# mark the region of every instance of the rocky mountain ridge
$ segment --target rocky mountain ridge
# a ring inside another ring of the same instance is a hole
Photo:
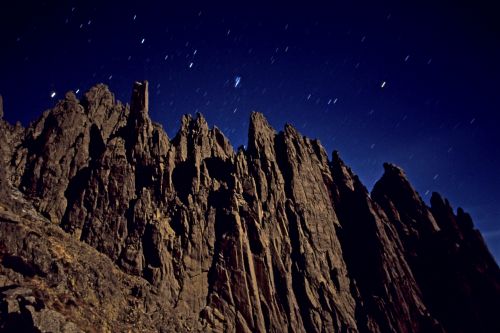
[[[172,140],[148,115],[148,82],[134,83],[130,106],[117,102],[105,84],[92,87],[80,101],[71,92],[27,128],[4,122],[0,99],[0,330],[12,331],[21,326],[36,332],[121,331],[177,332],[181,331],[250,332],[500,332],[500,322],[496,313],[500,307],[500,271],[469,215],[459,208],[455,214],[448,202],[435,193],[428,208],[410,184],[403,171],[393,164],[384,164],[384,174],[370,194],[336,152],[330,159],[319,141],[306,138],[289,124],[278,134],[260,113],[251,114],[248,148],[235,150],[217,127],[210,128],[202,116],[183,116],[180,130]]]

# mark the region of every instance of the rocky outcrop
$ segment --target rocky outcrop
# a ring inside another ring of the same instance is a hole
[[[202,115],[183,116],[179,133],[172,139],[149,117],[148,82],[135,82],[130,106],[119,103],[105,85],[94,86],[80,102],[71,92],[27,128],[12,126],[0,119],[1,162],[0,177],[0,327],[7,331],[21,326],[40,332],[107,331],[320,332],[450,332],[495,331],[500,325],[493,312],[500,307],[500,271],[468,215],[459,209],[455,215],[446,201],[434,195],[429,209],[411,186],[400,168],[386,163],[385,173],[370,194],[336,152],[331,161],[319,142],[302,136],[290,124],[277,134],[261,113],[251,113],[248,148],[235,150],[217,127],[210,128]]]
[[[480,233],[474,227],[470,216],[460,208],[454,213],[449,203],[436,193],[431,196],[431,208],[426,206],[415,191],[410,191],[411,187],[403,171],[394,165],[384,164],[385,173],[373,189],[372,196],[388,213],[392,224],[398,227],[398,233],[404,247],[406,259],[412,270],[423,294],[423,298],[431,311],[450,332],[492,332],[500,330],[500,323],[494,314],[500,306],[500,288],[499,284],[500,274],[497,264],[489,252]]]
[[[128,114],[128,108],[119,103],[115,103],[114,98],[105,85],[98,85],[85,94],[84,100],[80,103],[73,92],[67,92],[64,100],[58,102],[53,109],[45,112],[40,119],[27,128],[24,140],[15,155],[16,165],[14,184],[20,187],[24,192],[32,197],[41,198],[36,203],[40,212],[46,216],[54,223],[58,223],[65,213],[67,204],[66,192],[70,186],[70,181],[75,179],[88,165],[93,153],[99,149],[99,138],[106,139],[126,121]]]
[[[344,248],[344,258],[348,266],[354,287],[358,289],[358,324],[363,325],[362,329],[371,332],[443,332],[443,328],[436,319],[430,313],[423,299],[421,290],[409,265],[404,257],[406,252],[394,223],[388,217],[378,204],[371,199],[365,187],[340,158],[338,153],[334,152],[332,160],[332,170],[335,181],[333,185],[335,196],[335,206],[340,218],[342,228],[341,235],[341,242]],[[409,186],[412,195],[417,195]]]

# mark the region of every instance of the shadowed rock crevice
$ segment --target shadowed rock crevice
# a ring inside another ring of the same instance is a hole
[[[197,170],[194,164],[190,161],[185,161],[177,164],[175,168],[172,173],[172,177],[174,188],[177,193],[179,198],[185,203],[187,203],[188,196],[192,193],[193,182],[197,176]]]
[[[231,180],[235,170],[233,163],[229,160],[224,160],[220,158],[215,157],[211,157],[203,160],[208,170],[209,176],[212,178],[222,182],[229,183]]]
[[[39,267],[32,263],[25,260],[21,257],[7,254],[3,254],[1,260],[2,265],[7,268],[9,268],[25,276],[30,277],[34,277],[38,275],[42,277],[46,276],[46,273],[42,271]]]
[[[92,124],[90,131],[89,154],[89,156],[92,161],[96,161],[100,159],[105,150],[105,144],[102,137],[101,132],[95,124]]]
[[[281,132],[275,136],[274,141],[274,150],[276,154],[276,161],[284,180],[284,185],[285,193],[287,198],[293,198],[293,192],[291,186],[291,181],[293,178],[292,170],[288,164],[289,157],[288,155],[287,148],[285,140],[285,132]]]

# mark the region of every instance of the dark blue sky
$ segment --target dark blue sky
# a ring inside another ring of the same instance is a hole
[[[182,113],[202,112],[211,125],[219,126],[236,146],[246,144],[249,113],[253,110],[262,111],[278,131],[288,121],[306,135],[319,138],[330,154],[335,148],[370,189],[383,172],[382,163],[387,160],[402,166],[421,195],[428,201],[432,191],[437,191],[471,213],[496,256],[500,258],[500,85],[500,42],[499,11],[490,2],[481,1],[399,1],[395,3],[372,1],[344,1],[287,3],[269,2],[265,5],[249,2],[211,5],[183,2],[184,6],[149,1],[92,3],[88,1],[23,1],[18,4],[0,4],[0,92],[4,98],[5,117],[12,122],[19,120],[26,125],[55,103],[68,90],[79,90],[79,95],[98,81],[108,84],[120,100],[128,102],[133,80],[150,80],[151,117],[163,125],[170,137],[176,133]]]

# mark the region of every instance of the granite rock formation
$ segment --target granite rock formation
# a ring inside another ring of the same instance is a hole
[[[385,163],[385,172],[370,194],[335,151],[331,160],[319,142],[305,137],[289,124],[278,134],[260,113],[252,113],[247,148],[234,149],[218,127],[210,128],[201,114],[184,116],[178,133],[172,140],[148,115],[148,82],[135,82],[130,105],[119,103],[104,84],[91,88],[80,101],[72,91],[27,128],[5,122],[0,98],[0,331],[67,332],[374,332],[500,332],[500,271],[469,215],[459,208],[456,213],[440,195],[434,194],[428,208],[399,167]]]

